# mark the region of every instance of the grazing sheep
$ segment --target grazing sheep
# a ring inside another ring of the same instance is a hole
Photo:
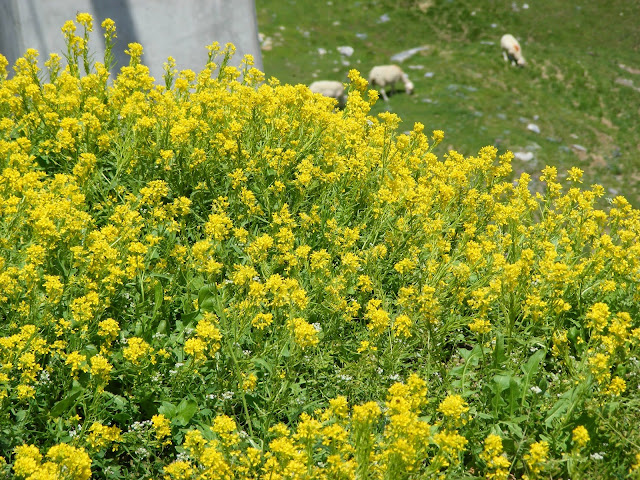
[[[314,93],[318,93],[328,97],[336,99],[338,102],[339,106],[343,107],[346,103],[346,94],[343,82],[328,80],[321,80],[319,81],[315,81],[309,85],[309,89]]]
[[[503,57],[505,61],[510,61],[512,65],[524,66],[526,63],[524,58],[522,52],[519,42],[510,34],[506,34],[502,36],[500,44],[502,49]]]
[[[385,89],[386,85],[391,87],[390,93],[395,93],[395,83],[400,81],[404,83],[405,90],[407,94],[413,94],[414,85],[409,79],[406,73],[404,73],[400,67],[396,65],[374,66],[369,74],[369,84],[373,87],[378,87],[381,95],[384,100],[389,101]]]

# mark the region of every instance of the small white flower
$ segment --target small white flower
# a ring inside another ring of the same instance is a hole
[[[321,327],[320,323],[316,322],[317,323],[313,323],[312,326],[315,330],[316,332],[320,332],[322,331],[322,327]]]
[[[604,452],[597,452],[599,453],[594,453],[590,455],[591,459],[596,460],[602,460],[604,457]]]
[[[187,461],[189,460],[189,456],[187,452],[181,452],[176,455],[176,460],[179,461]]]
[[[537,386],[533,386],[529,389],[536,394],[540,394],[542,391],[542,389]]]
[[[140,456],[147,457],[149,454],[148,450],[146,448],[142,447],[140,447],[134,452]]]
[[[233,397],[234,393],[233,391],[225,391],[221,396],[222,399],[225,400],[229,400]]]
[[[40,373],[39,379],[40,383],[45,383],[45,384],[50,382],[50,376],[48,371],[44,370]]]
[[[392,381],[396,381],[396,382],[400,380],[400,378],[401,378],[399,374],[392,374],[394,375],[390,375],[389,378]]]

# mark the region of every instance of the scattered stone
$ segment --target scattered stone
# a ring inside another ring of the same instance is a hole
[[[434,72],[426,72],[424,75],[425,78],[432,78],[434,76]]]
[[[485,41],[480,41],[481,44],[486,45],[492,46],[496,44],[494,43],[496,42],[490,41],[483,40]]]
[[[389,15],[385,13],[378,18],[377,23],[385,23],[390,21],[390,17]]]
[[[620,68],[628,72],[629,73],[637,75],[640,75],[640,69],[638,69],[624,65],[625,64],[618,64],[619,68]]]
[[[523,9],[525,10],[529,9],[529,5],[526,3],[525,2],[522,6]]]
[[[353,47],[347,46],[339,46],[338,48],[337,46],[337,51],[341,54],[348,57],[352,55],[354,52],[354,51]]]
[[[620,78],[616,78],[615,83],[618,84],[629,87],[636,91],[640,92],[640,87],[638,87],[634,86],[634,84],[633,80],[622,78],[618,77]]]
[[[514,157],[518,160],[527,162],[532,160],[534,158],[534,154],[531,152],[516,152],[514,153]]]
[[[493,27],[494,29],[497,28],[497,24],[496,23],[493,23],[490,25],[492,29]]]
[[[527,129],[533,132],[538,134],[540,133],[540,129],[538,125],[533,123],[529,123],[527,126]]]
[[[502,120],[506,120],[507,119],[507,115],[501,112],[499,113],[497,113],[496,116],[497,117]]]
[[[625,86],[631,87],[635,86],[633,84],[633,80],[632,80],[619,77],[617,79],[616,77],[615,83]]]
[[[419,3],[418,2],[418,7],[421,12],[425,13],[429,8],[433,6],[434,2],[433,0],[426,0],[428,1],[423,1]]]
[[[520,116],[518,119],[520,123],[528,123],[528,119],[524,117]]]
[[[553,143],[560,143],[561,140],[553,137],[545,137],[545,141],[546,140]]]
[[[422,46],[413,48],[401,52],[391,56],[391,61],[396,62],[402,62],[419,52],[425,50],[429,48],[428,46]]]
[[[578,135],[574,134],[576,133],[571,133],[569,136],[574,139],[578,139],[579,138]]]
[[[322,56],[326,54],[327,52],[327,50],[323,48],[321,48],[321,47],[317,49],[318,54]]]
[[[424,69],[424,65],[409,65],[408,67],[409,69],[418,70]]]
[[[368,36],[367,33],[355,33],[356,37],[361,40],[365,40]]]
[[[581,152],[585,152],[587,151],[586,147],[583,146],[578,144],[572,144],[571,147],[572,148],[577,151]]]
[[[261,49],[265,51],[269,51],[272,50],[273,46],[273,41],[271,37],[266,36],[262,33],[259,33],[258,36],[260,44]]]

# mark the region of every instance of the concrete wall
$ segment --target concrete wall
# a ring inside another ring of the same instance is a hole
[[[115,75],[122,65],[128,65],[128,57],[124,52],[130,42],[140,43],[144,49],[142,62],[149,67],[153,77],[160,83],[163,73],[163,64],[169,55],[176,59],[176,69],[191,69],[197,72],[204,68],[207,58],[206,46],[217,40],[222,46],[229,41],[238,48],[231,65],[237,65],[245,54],[253,54],[257,68],[263,71],[254,0],[0,0],[0,51],[8,60],[11,66],[29,48],[36,48],[40,53],[41,64],[53,52],[63,55],[66,50],[61,28],[67,20],[75,20],[76,12],[87,12],[92,14],[94,22],[90,45],[95,61],[102,61],[104,53],[104,40],[100,25],[105,18],[111,18],[116,24],[117,37],[113,53],[116,63],[111,74]],[[83,35],[80,27],[76,34]]]

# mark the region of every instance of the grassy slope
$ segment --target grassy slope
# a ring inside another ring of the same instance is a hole
[[[372,65],[389,63],[393,54],[422,45],[430,47],[401,63],[415,84],[416,95],[397,94],[387,103],[380,101],[374,106],[373,113],[389,110],[398,114],[404,121],[400,129],[410,129],[415,121],[423,122],[428,130],[439,128],[447,135],[439,154],[452,147],[466,155],[475,154],[481,146],[493,144],[501,150],[532,151],[535,159],[526,162],[514,161],[515,171],[527,171],[536,179],[544,165],[556,165],[562,175],[571,165],[585,169],[584,185],[598,182],[606,187],[608,196],[623,194],[636,206],[640,206],[640,175],[637,171],[640,143],[640,34],[636,19],[640,17],[640,3],[626,0],[592,0],[580,2],[531,1],[529,9],[522,9],[523,1],[515,2],[520,11],[513,11],[511,0],[476,2],[465,0],[380,0],[376,1],[256,0],[260,32],[273,39],[273,49],[263,51],[266,74],[287,83],[309,83],[315,79],[345,80],[349,68],[357,68],[365,77]],[[502,61],[498,38],[508,31],[520,39],[528,65],[525,69],[512,68]],[[351,45],[356,52],[347,59],[335,50],[340,45]],[[616,83],[617,78],[632,81],[637,89]],[[538,134],[527,129],[528,123],[535,123],[542,131]],[[385,13],[391,19],[383,24],[377,21]],[[622,68],[619,64],[639,70],[635,74]],[[318,55],[317,48],[325,48],[328,54]],[[585,147],[587,152],[574,148],[575,144]],[[427,72],[434,72],[431,78],[423,76]]]

